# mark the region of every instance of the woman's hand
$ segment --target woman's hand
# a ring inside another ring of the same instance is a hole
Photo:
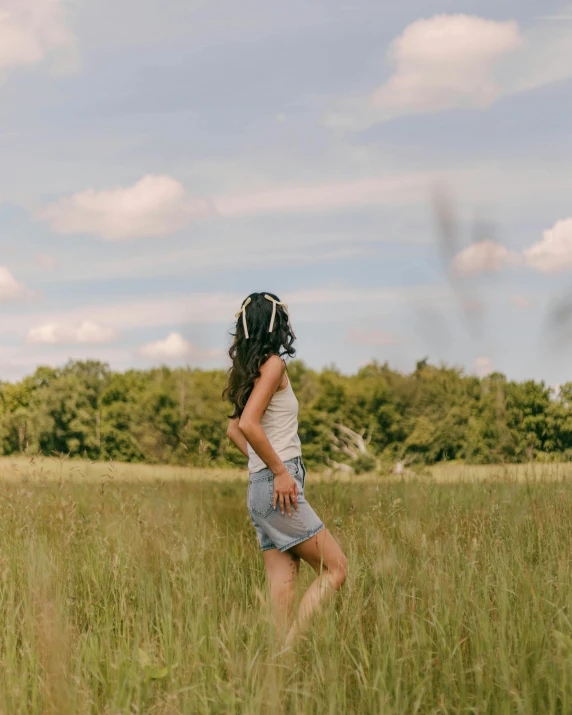
[[[274,475],[274,485],[273,508],[275,509],[278,502],[282,515],[284,515],[286,509],[288,516],[292,517],[291,504],[293,504],[295,509],[298,510],[298,488],[296,482],[285,467]]]

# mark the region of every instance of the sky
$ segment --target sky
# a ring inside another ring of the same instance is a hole
[[[99,359],[118,371],[160,365],[226,368],[235,314],[250,291],[272,291],[287,303],[297,337],[298,357],[315,369],[333,365],[350,374],[374,359],[406,372],[424,357],[482,375],[499,370],[513,380],[538,379],[554,386],[572,379],[572,5],[551,0],[404,0],[400,4],[363,0],[89,0],[0,0],[0,380],[17,380],[41,365],[62,365],[69,359]]]

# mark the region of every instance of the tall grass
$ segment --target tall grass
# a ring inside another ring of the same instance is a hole
[[[4,480],[0,490],[0,713],[568,713],[572,711],[572,639],[571,608],[572,485],[567,482],[397,483],[307,483],[307,495],[347,553],[350,572],[342,593],[313,623],[293,654],[279,652],[267,613],[263,565],[245,507],[244,481],[146,481],[134,484],[108,477],[92,481]],[[303,566],[300,587],[308,585],[313,575]]]

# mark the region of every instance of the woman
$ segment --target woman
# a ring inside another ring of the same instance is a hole
[[[302,458],[297,419],[298,403],[289,380],[283,356],[293,357],[295,336],[290,326],[287,306],[272,293],[252,293],[245,300],[236,316],[237,322],[234,342],[229,352],[232,363],[224,396],[234,407],[227,435],[249,460],[248,510],[263,554],[276,624],[281,634],[287,634],[286,642],[290,643],[316,610],[343,585],[346,572],[346,559],[339,546],[304,497],[306,470]],[[301,600],[296,620],[288,632],[301,558],[317,572],[317,577]]]

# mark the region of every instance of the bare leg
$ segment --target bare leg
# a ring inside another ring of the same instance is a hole
[[[263,552],[272,605],[274,619],[279,636],[283,637],[287,631],[292,615],[297,577],[299,572],[300,560],[296,554],[289,552],[282,553],[275,549],[270,549]]]
[[[297,635],[304,627],[314,613],[323,604],[330,600],[345,582],[347,565],[346,558],[334,538],[328,530],[325,528],[316,535],[292,548],[292,552],[312,566],[318,575],[301,599],[296,620],[289,632],[286,640],[287,644],[291,644]]]

